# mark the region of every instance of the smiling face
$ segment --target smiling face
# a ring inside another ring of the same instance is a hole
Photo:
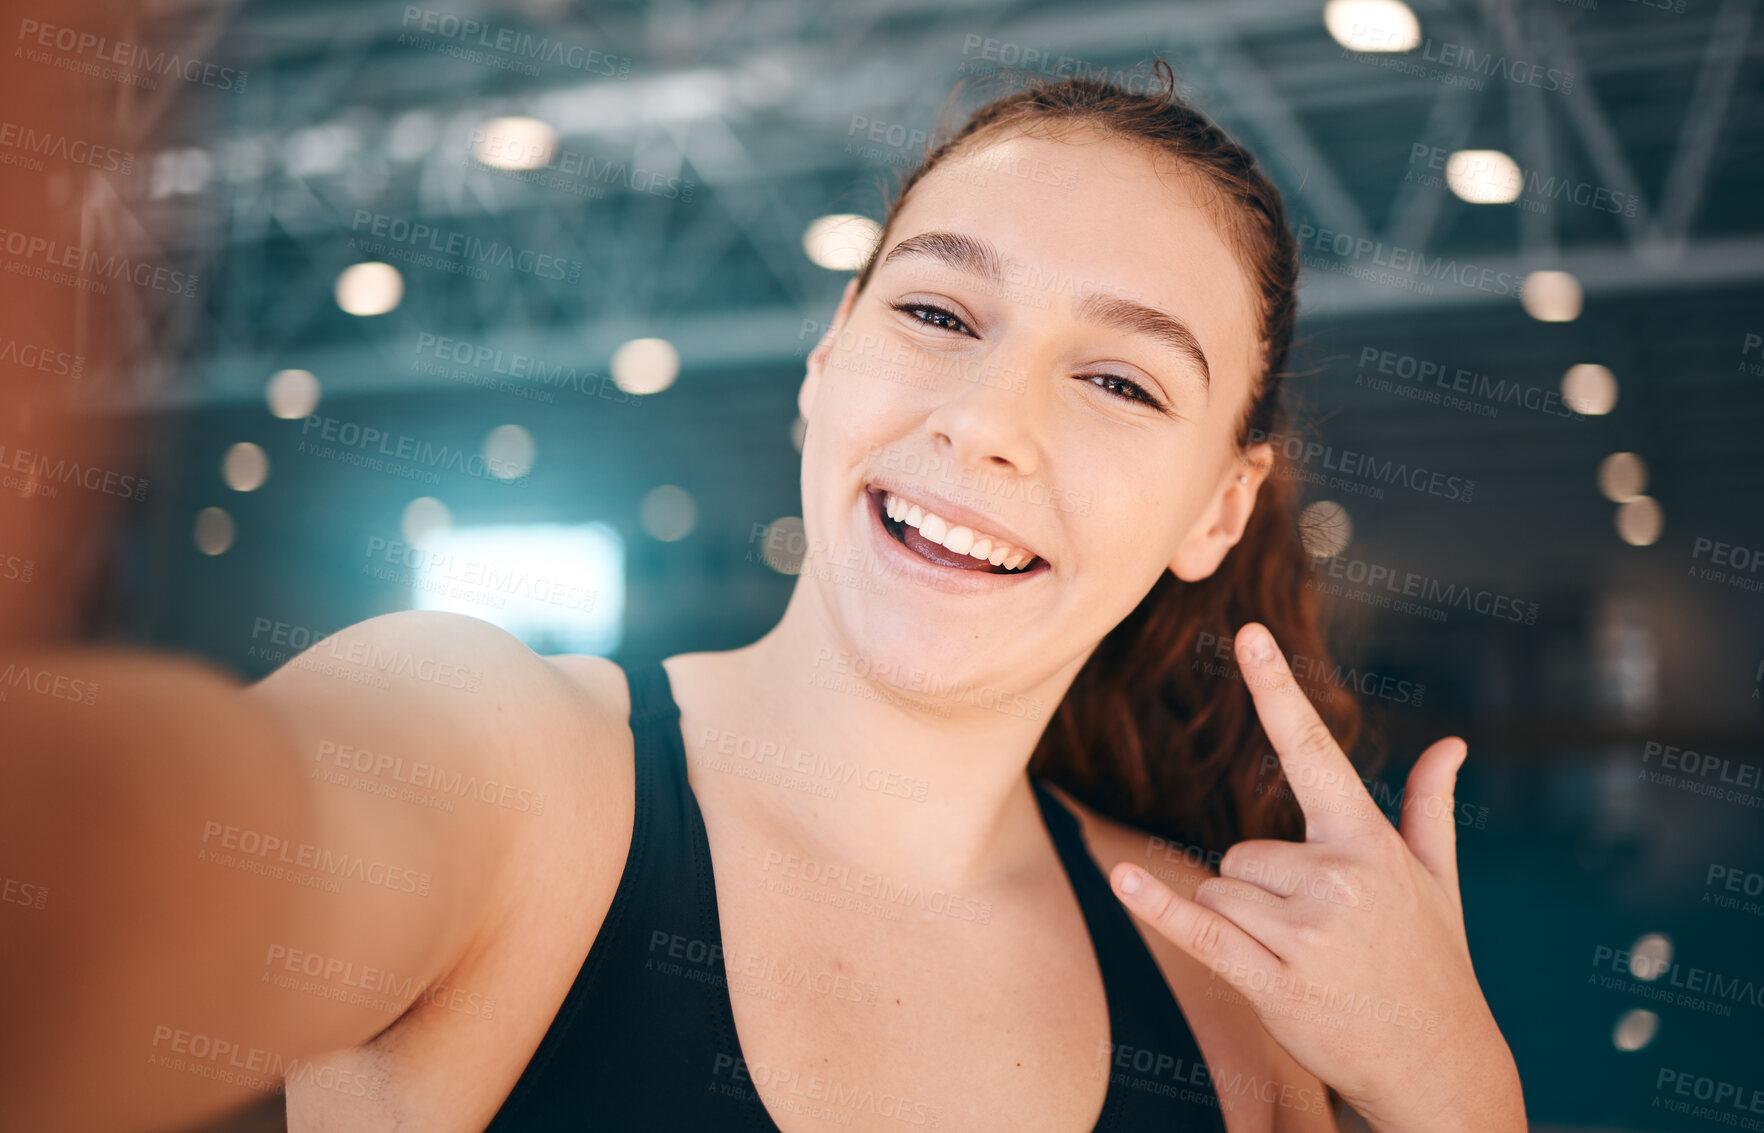
[[[1189,581],[1207,576],[1241,535],[1267,466],[1267,445],[1240,454],[1235,436],[1261,356],[1258,315],[1249,282],[1198,184],[1169,159],[1122,141],[1081,132],[1064,139],[1012,136],[945,159],[911,188],[861,295],[849,287],[832,329],[811,356],[798,403],[808,425],[803,454],[804,523],[811,550],[803,578],[855,652],[875,665],[927,672],[941,681],[994,679],[1019,688],[1077,662],[1136,606],[1166,569]]]

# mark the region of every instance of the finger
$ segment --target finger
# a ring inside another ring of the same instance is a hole
[[[1219,863],[1219,876],[1251,884],[1281,896],[1290,896],[1298,890],[1308,870],[1315,870],[1318,849],[1306,844],[1272,839],[1257,839],[1237,843],[1229,848]]]
[[[1446,737],[1434,743],[1423,752],[1407,778],[1399,826],[1400,831],[1411,852],[1455,898],[1458,894],[1458,877],[1456,857],[1455,785],[1458,772],[1467,755],[1467,744],[1460,737]]]
[[[1351,908],[1370,908],[1374,897],[1371,884],[1313,845],[1271,839],[1240,842],[1231,847],[1220,862],[1220,875],[1254,885],[1285,898],[1312,899]]]
[[[1152,926],[1157,932],[1214,972],[1275,975],[1279,972],[1280,959],[1262,943],[1230,919],[1185,898],[1139,867],[1125,861],[1116,865],[1109,875],[1112,889],[1132,913]]]
[[[1198,887],[1193,899],[1194,903],[1219,915],[1241,929],[1279,959],[1290,960],[1292,916],[1288,908],[1288,899],[1255,885],[1224,878],[1209,878]]]
[[[1306,841],[1330,841],[1363,833],[1375,823],[1387,824],[1354,768],[1296,681],[1267,627],[1251,622],[1240,628],[1236,638],[1237,653],[1259,717],[1306,820]]]

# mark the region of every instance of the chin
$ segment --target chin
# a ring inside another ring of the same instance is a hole
[[[1034,713],[1023,690],[1028,684],[1021,660],[1027,650],[1002,639],[1014,636],[1012,626],[958,619],[915,600],[913,584],[883,579],[877,593],[822,581],[844,644],[816,650],[812,662],[813,681],[821,687],[871,695],[856,690],[879,685],[908,706],[917,706],[940,716],[978,708],[994,708],[1020,718]]]

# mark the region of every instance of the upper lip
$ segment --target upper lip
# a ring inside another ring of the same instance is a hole
[[[868,480],[866,490],[873,488],[892,493],[957,525],[967,526],[979,533],[1002,538],[1020,550],[1026,551],[1036,557],[1046,559],[1031,544],[999,519],[960,505],[937,493],[915,484],[884,475],[877,475]]]

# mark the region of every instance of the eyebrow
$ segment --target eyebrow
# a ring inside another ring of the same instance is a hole
[[[1210,395],[1210,366],[1200,343],[1186,323],[1165,311],[1098,291],[1079,303],[1078,318],[1153,339],[1189,359],[1198,371],[1203,389]],[[919,258],[937,261],[954,270],[979,277],[1002,287],[1006,284],[1005,259],[994,245],[983,239],[955,232],[929,231],[900,240],[881,261],[885,265],[903,259]]]

